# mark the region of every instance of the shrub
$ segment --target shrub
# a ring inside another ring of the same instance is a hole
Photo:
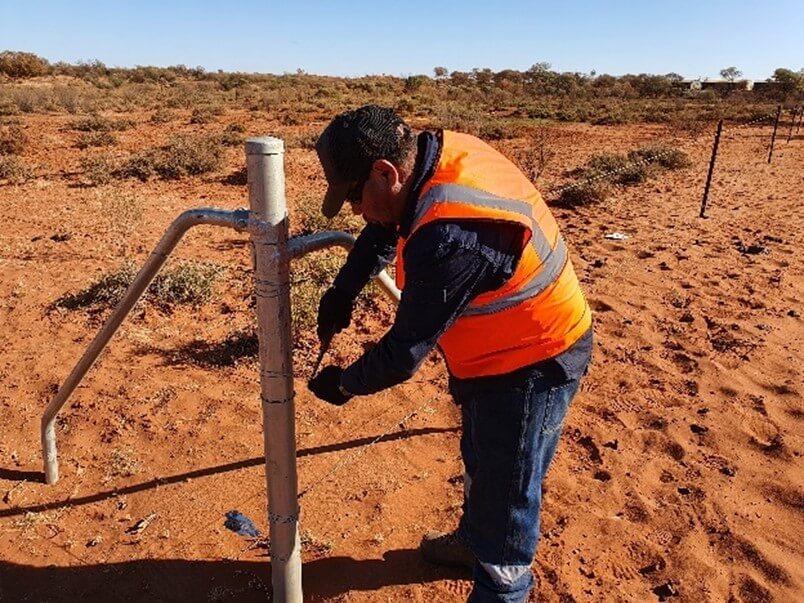
[[[601,153],[592,156],[588,163],[585,176],[588,178],[606,174],[609,175],[612,181],[623,185],[643,183],[650,177],[652,166],[642,164],[632,165],[633,160],[630,156],[608,153]]]
[[[80,149],[85,149],[91,147],[97,147],[113,145],[117,142],[115,136],[109,131],[94,131],[90,132],[82,132],[76,141],[76,147]]]
[[[581,181],[560,190],[559,197],[551,204],[561,207],[570,208],[594,204],[604,201],[609,195],[611,189],[610,184],[600,180],[589,182]]]
[[[84,174],[85,183],[90,186],[96,186],[108,184],[112,180],[115,170],[115,164],[113,160],[106,155],[96,155],[80,159],[80,166]]]
[[[18,125],[12,125],[0,130],[0,155],[16,155],[21,154],[28,142],[28,136],[22,127]]]
[[[165,108],[160,108],[151,115],[150,122],[160,124],[167,123],[177,118],[175,112]]]
[[[73,310],[85,308],[99,310],[115,306],[122,298],[126,290],[135,277],[137,272],[133,264],[127,263],[112,272],[101,276],[98,280],[79,292],[66,294],[54,302],[53,306]]]
[[[11,51],[5,51],[0,53],[0,72],[7,75],[12,78],[24,78],[40,76],[46,74],[50,68],[48,61],[32,53]]]
[[[210,300],[214,292],[213,285],[223,270],[221,266],[196,262],[181,262],[164,270],[157,275],[146,292],[144,299],[164,310],[169,310],[175,305],[185,305],[198,306]],[[54,302],[53,307],[60,307],[70,310],[87,309],[93,312],[103,311],[117,305],[136,276],[137,270],[132,262],[127,262],[115,271],[102,275],[98,280],[79,292],[66,294]]]
[[[117,172],[118,177],[134,177],[144,181],[148,180],[151,176],[156,175],[165,180],[178,179],[192,175],[198,175],[218,169],[222,162],[222,152],[218,139],[208,137],[186,136],[180,136],[172,140],[165,146],[155,149],[146,150],[131,157]]]
[[[672,170],[685,168],[691,166],[692,163],[687,153],[677,148],[660,144],[656,144],[629,152],[628,157],[629,161],[634,161],[643,160],[650,161],[665,169]]]
[[[187,305],[198,306],[210,300],[213,294],[213,286],[223,271],[222,267],[217,265],[198,262],[182,262],[162,272],[154,279],[148,295],[150,300],[164,308],[168,308],[174,305]]]
[[[7,180],[12,183],[21,183],[33,177],[33,170],[16,156],[4,156],[0,155],[0,180]]]
[[[190,124],[204,124],[214,122],[216,118],[216,116],[220,114],[220,110],[216,113],[211,107],[201,107],[193,110],[190,119]]]
[[[245,127],[240,124],[229,124],[220,136],[220,142],[225,145],[230,146],[238,146],[244,143],[244,139]]]
[[[481,124],[478,131],[479,137],[485,140],[502,140],[516,138],[521,135],[521,128],[520,124],[499,120],[485,122]]]
[[[93,114],[86,118],[75,120],[69,126],[74,130],[85,132],[103,132],[120,131],[125,130],[131,127],[132,123],[127,120],[114,120],[101,116],[97,114]]]
[[[162,179],[176,179],[191,175],[198,175],[218,169],[222,162],[222,151],[217,141],[207,137],[177,137],[160,150],[159,159],[156,166],[156,171]]]

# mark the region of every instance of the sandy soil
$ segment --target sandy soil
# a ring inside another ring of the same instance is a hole
[[[804,599],[802,432],[802,352],[804,135],[781,142],[772,165],[766,161],[770,129],[766,126],[727,130],[723,140],[707,219],[697,218],[712,138],[680,139],[694,166],[618,192],[604,204],[579,210],[556,210],[595,314],[597,341],[593,367],[569,413],[557,458],[545,484],[543,535],[534,568],[540,582],[534,601],[791,601]],[[82,187],[75,132],[66,127],[71,116],[23,116],[22,121],[33,142],[22,158],[37,166],[37,178],[23,185],[0,185],[0,594],[0,601],[260,601],[270,597],[269,550],[224,528],[225,512],[236,508],[267,530],[257,365],[249,359],[222,368],[203,362],[231,332],[254,324],[248,304],[249,255],[245,237],[205,226],[190,234],[176,255],[213,261],[230,267],[215,301],[197,309],[176,308],[171,314],[146,305],[128,320],[60,415],[57,429],[62,479],[56,486],[43,485],[38,426],[43,409],[98,329],[103,316],[49,308],[61,295],[79,290],[129,257],[141,263],[172,219],[185,209],[200,206],[239,207],[247,204],[245,187],[221,183],[244,164],[240,147],[227,150],[227,168],[218,174],[175,182],[121,181],[102,188]],[[313,399],[302,378],[310,371],[310,340],[297,351],[296,407],[305,601],[462,601],[472,584],[464,574],[428,566],[415,551],[425,531],[451,528],[456,522],[462,493],[458,411],[446,392],[443,365],[434,357],[410,383],[337,409]],[[551,183],[601,149],[624,152],[646,142],[671,138],[673,134],[659,127],[567,125],[551,129],[556,156],[545,177]],[[127,115],[139,125],[118,135],[117,155],[158,144],[177,131],[220,131],[224,123],[242,122],[250,135],[289,131],[260,113],[228,112],[215,124],[188,126],[186,117],[164,126],[151,124],[147,114]],[[312,151],[294,148],[286,154],[290,208],[318,203],[323,187]],[[388,327],[392,308],[381,300],[336,342],[329,360],[348,362]],[[603,239],[613,231],[630,235],[624,242]],[[134,205],[144,211],[139,221],[124,208]]]

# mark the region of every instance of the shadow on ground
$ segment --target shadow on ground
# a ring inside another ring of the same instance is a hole
[[[250,602],[271,600],[271,568],[269,562],[238,561],[189,561],[174,559],[159,560],[149,559],[117,563],[64,567],[36,567],[0,562],[0,602],[72,602],[76,601],[99,602],[179,601]],[[383,559],[358,560],[348,557],[330,557],[306,562],[303,567],[304,601],[321,602],[336,598],[350,591],[374,591],[386,586],[416,584],[465,577],[461,572],[431,566],[421,559],[417,551],[406,549],[385,552]]]
[[[30,512],[40,512],[63,507],[71,507],[91,503],[125,494],[130,494],[170,484],[183,482],[190,478],[194,479],[264,464],[264,456],[204,468],[151,480],[81,497],[75,497],[24,507],[16,507],[0,510],[0,518],[21,515]],[[297,451],[297,458],[313,455],[357,448],[372,444],[378,439],[375,435],[348,441],[301,449]],[[381,440],[386,442],[439,433],[458,432],[458,427],[443,428],[427,427],[381,436]],[[44,482],[43,472],[22,471],[0,468],[0,478],[14,480],[25,480],[33,482]],[[0,603],[4,603],[4,599],[0,598]]]

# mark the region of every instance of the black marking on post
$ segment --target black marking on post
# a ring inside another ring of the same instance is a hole
[[[768,158],[768,163],[771,163],[774,147],[777,131],[782,109],[781,103],[778,107],[774,126],[770,148]]]
[[[710,187],[715,165],[723,124],[722,118],[718,123],[717,130],[715,136],[706,184],[701,206],[699,217],[705,218],[705,212],[707,204]]]

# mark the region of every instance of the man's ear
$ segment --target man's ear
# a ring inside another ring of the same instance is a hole
[[[374,161],[372,167],[383,179],[387,184],[390,189],[401,184],[402,179],[402,175],[397,167],[389,161],[385,159],[379,159]]]

